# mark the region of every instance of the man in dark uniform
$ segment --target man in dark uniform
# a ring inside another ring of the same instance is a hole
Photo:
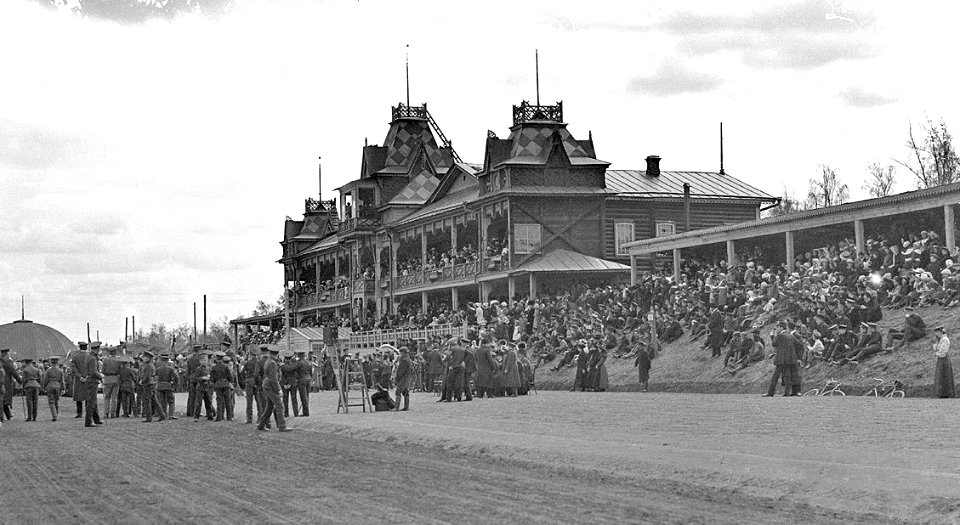
[[[41,372],[34,364],[31,358],[23,359],[24,365],[21,371],[21,378],[26,407],[26,422],[36,421],[38,409],[38,402],[41,385]]]
[[[137,371],[132,366],[133,360],[129,355],[121,356],[120,383],[120,403],[122,411],[122,417],[129,418],[135,413],[135,397],[137,377]]]
[[[286,422],[283,415],[280,385],[280,372],[277,360],[279,349],[273,348],[269,350],[269,355],[263,366],[263,380],[261,385],[266,401],[266,406],[258,422],[257,430],[265,430],[272,414],[274,416],[279,432],[285,432],[291,430],[286,427]]]
[[[103,359],[102,364],[105,418],[116,418],[119,414],[118,400],[120,363],[117,358],[117,354],[118,348],[111,346],[108,350],[108,355]]]
[[[462,392],[466,352],[457,340],[451,340],[450,353],[447,362],[447,374],[444,386],[444,391],[443,402],[451,402],[454,398],[457,402],[462,400]]]
[[[793,387],[793,375],[794,369],[797,365],[796,347],[794,342],[795,338],[791,333],[793,326],[792,322],[784,321],[780,321],[780,331],[773,340],[773,346],[776,351],[774,365],[775,363],[775,372],[771,379],[766,397],[771,397],[775,394],[778,382],[782,376],[783,380],[785,386],[783,396],[788,396],[792,395]]]
[[[157,384],[156,389],[158,401],[163,413],[166,414],[167,419],[172,420],[178,419],[175,415],[175,402],[174,387],[180,379],[170,361],[170,355],[165,353],[160,355],[160,362],[156,369]]]
[[[157,397],[157,375],[155,366],[153,362],[154,355],[148,351],[144,351],[141,357],[143,363],[140,369],[140,377],[139,381],[142,386],[143,396],[142,411],[145,418],[142,422],[152,422],[154,413],[158,412],[160,421],[166,420],[166,405],[161,405]]]
[[[577,360],[577,367],[574,385],[571,391],[575,391],[578,386],[583,393],[587,386],[588,366],[590,355],[586,347],[586,342],[582,340],[576,345],[579,349]]]
[[[83,417],[83,405],[86,393],[85,386],[83,382],[78,379],[83,376],[84,364],[86,360],[86,355],[88,347],[88,342],[78,342],[79,350],[72,354],[70,362],[70,369],[72,377],[72,396],[76,406],[76,413],[75,418],[79,418]]]
[[[299,370],[298,365],[293,361],[294,352],[290,349],[286,349],[282,354],[284,361],[280,366],[282,381],[283,403],[284,417],[290,417],[290,409],[291,403],[293,417],[297,417],[299,412],[297,396],[297,386],[299,375]]]
[[[463,337],[459,342],[465,351],[464,364],[464,374],[462,388],[464,392],[466,401],[473,401],[473,396],[471,381],[475,380],[478,368],[476,354],[476,348],[472,346],[472,341]]]
[[[251,424],[253,420],[253,410],[254,404],[259,405],[259,401],[257,385],[257,370],[259,363],[260,349],[254,346],[249,349],[247,358],[240,371],[240,376],[243,387],[246,400],[246,423]],[[258,418],[263,408],[258,408]]]
[[[103,424],[101,420],[98,408],[97,392],[99,383],[102,378],[102,375],[99,369],[99,363],[98,356],[101,346],[99,340],[89,344],[89,352],[85,357],[79,378],[85,389],[84,393],[85,411],[85,427],[99,426]]]
[[[195,390],[194,403],[192,413],[194,417],[194,422],[199,421],[201,410],[201,406],[205,409],[207,420],[214,420],[214,413],[210,396],[210,376],[211,370],[208,364],[208,357],[207,352],[203,351],[199,357],[199,363],[194,369],[190,379],[194,386]]]
[[[409,395],[410,384],[413,379],[413,369],[411,360],[409,356],[409,349],[405,346],[400,348],[400,356],[396,373],[396,380],[397,386],[396,393],[397,403],[398,405],[402,396],[403,398],[403,408],[397,408],[403,411],[409,410],[410,393]]]
[[[233,380],[231,368],[223,361],[226,356],[225,352],[219,351],[214,354],[215,358],[215,363],[210,372],[210,380],[216,395],[216,421],[223,421],[226,415],[227,421],[232,421],[233,417],[232,411],[229,406],[229,397],[233,396],[232,389]]]
[[[22,384],[22,381],[12,360],[9,355],[9,348],[0,349],[0,367],[2,367],[4,374],[4,381],[3,388],[4,392],[2,401],[3,415],[8,420],[12,419],[12,401],[14,390],[13,383],[16,382]]]
[[[306,357],[306,352],[302,350],[298,350],[296,363],[298,371],[298,378],[297,389],[299,393],[301,413],[301,417],[309,417],[309,397],[313,374],[313,367],[310,361]]]
[[[444,371],[443,363],[441,354],[435,346],[431,346],[426,355],[426,366],[427,370],[426,379],[427,383],[425,386],[428,391],[433,392],[437,391],[436,382],[441,379]]]
[[[50,356],[51,367],[44,372],[42,383],[42,390],[46,393],[50,410],[51,411],[52,421],[56,421],[59,413],[59,398],[64,388],[63,373],[59,366],[59,356]]]
[[[198,417],[194,412],[194,406],[196,405],[197,385],[194,379],[194,373],[200,365],[201,357],[201,346],[195,343],[192,347],[192,354],[187,358],[186,373],[188,380],[188,396],[186,413],[187,417],[193,416]]]

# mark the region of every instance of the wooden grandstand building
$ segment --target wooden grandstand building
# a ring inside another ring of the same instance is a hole
[[[560,290],[572,283],[625,281],[630,278],[630,255],[624,245],[634,241],[757,219],[762,206],[777,203],[777,199],[723,172],[661,171],[659,157],[647,156],[645,169],[611,171],[609,162],[599,160],[592,137],[575,139],[564,122],[562,104],[540,106],[525,102],[513,107],[513,124],[506,139],[488,131],[482,164],[463,163],[424,106],[396,105],[383,145],[364,145],[358,178],[338,188],[340,199],[327,201],[307,199],[302,220],[286,220],[282,243],[286,286],[294,292],[289,296],[293,326],[334,315],[364,323],[404,307],[428,309],[429,305],[443,303],[455,308],[477,300],[504,300]]]

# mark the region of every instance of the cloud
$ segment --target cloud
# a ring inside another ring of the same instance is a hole
[[[850,87],[840,92],[836,95],[847,105],[860,108],[869,108],[891,104],[897,101],[896,97],[887,96],[877,93],[867,91],[859,87]]]
[[[29,169],[46,169],[65,166],[73,167],[86,164],[90,159],[92,151],[91,146],[83,137],[31,124],[4,119],[0,123],[0,163],[14,168]]]
[[[633,78],[628,84],[627,89],[629,93],[659,96],[667,96],[685,93],[699,93],[711,91],[720,86],[722,82],[718,77],[689,70],[676,60],[664,62],[651,76]]]
[[[744,15],[727,14],[705,15],[687,12],[675,13],[655,27],[679,37],[678,48],[687,55],[700,56],[725,51],[740,52],[745,65],[756,69],[773,68],[807,70],[842,60],[863,60],[879,56],[880,51],[865,30],[874,24],[875,18],[869,13],[844,12],[840,15],[818,0],[783,6],[778,6]]]

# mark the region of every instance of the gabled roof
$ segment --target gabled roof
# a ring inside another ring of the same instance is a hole
[[[606,188],[616,192],[621,196],[646,197],[663,197],[674,198],[683,196],[683,183],[688,183],[691,187],[691,197],[699,199],[710,198],[743,199],[752,199],[770,202],[775,202],[776,198],[730,175],[710,172],[680,171],[663,171],[656,177],[647,175],[645,170],[606,170]]]
[[[463,204],[477,200],[479,197],[479,184],[470,188],[446,194],[436,201],[428,205],[392,224],[391,227],[414,222],[438,216],[455,209],[461,208]]]
[[[297,241],[312,240],[321,239],[336,231],[339,223],[339,218],[335,221],[327,214],[306,214],[301,227],[297,235],[291,239]]]
[[[534,260],[528,262],[518,267],[515,271],[542,272],[621,272],[630,270],[629,266],[565,249],[556,249]]]
[[[386,204],[390,205],[421,205],[425,203],[439,186],[440,181],[430,157],[429,149],[424,145],[420,145],[418,152],[410,164],[408,173],[409,182],[396,196]]]

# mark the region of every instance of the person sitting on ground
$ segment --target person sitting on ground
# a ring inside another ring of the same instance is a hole
[[[683,334],[683,329],[681,324],[673,317],[668,315],[665,320],[666,329],[660,338],[661,342],[665,344],[674,342],[680,338]]]
[[[902,330],[891,328],[888,333],[888,337],[886,350],[896,350],[902,347],[906,343],[921,339],[926,336],[926,325],[924,321],[918,314],[908,311],[905,316],[904,327]],[[897,341],[895,345],[892,342]]]
[[[393,410],[397,406],[388,393],[379,383],[375,387],[377,391],[372,395],[370,400],[375,412]]]
[[[843,359],[840,364],[847,362],[851,362],[857,365],[863,359],[879,352],[882,348],[882,337],[877,328],[877,323],[862,323],[865,329],[858,342],[857,346],[845,354]]]

